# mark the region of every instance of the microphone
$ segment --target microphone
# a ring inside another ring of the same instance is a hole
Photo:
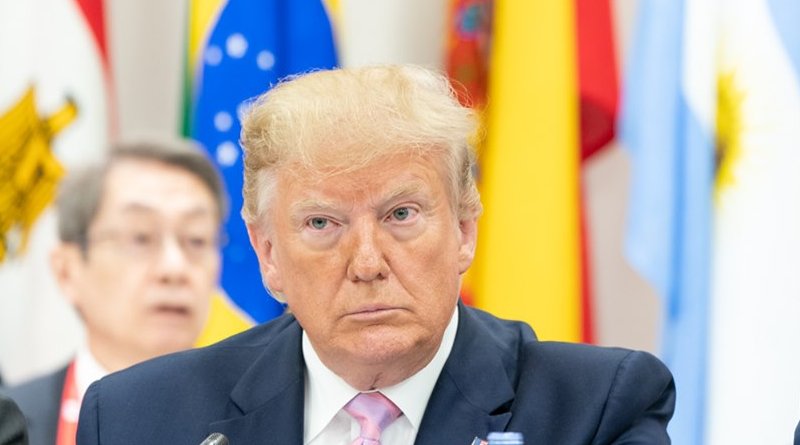
[[[200,445],[229,445],[228,439],[225,435],[216,432],[209,435]]]

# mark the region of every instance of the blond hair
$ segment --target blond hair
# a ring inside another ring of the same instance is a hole
[[[473,110],[460,105],[447,78],[435,72],[417,66],[404,65],[400,66],[378,66],[318,71],[287,78],[254,101],[242,117],[241,143],[244,148],[244,205],[241,213],[247,223],[254,224],[268,212],[277,169],[291,162],[314,171],[322,170],[341,172],[363,167],[379,157],[401,153],[438,154],[443,161],[442,169],[450,183],[451,203],[460,218],[480,214],[481,204],[474,178],[477,120]]]

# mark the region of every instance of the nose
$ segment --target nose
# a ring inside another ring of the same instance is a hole
[[[370,221],[352,225],[352,255],[347,270],[347,277],[352,281],[357,281],[368,282],[387,278],[389,269],[379,237],[379,230],[375,221]]]
[[[187,281],[187,272],[189,260],[186,253],[182,247],[177,236],[172,235],[164,237],[157,260],[156,268],[159,281],[168,284],[181,284]]]

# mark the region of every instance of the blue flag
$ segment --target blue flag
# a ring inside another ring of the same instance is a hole
[[[198,76],[192,113],[190,135],[204,146],[220,168],[230,197],[231,213],[225,228],[227,240],[223,247],[222,287],[233,302],[256,322],[266,321],[282,313],[283,306],[269,296],[262,284],[257,258],[250,244],[244,223],[238,214],[242,206],[243,165],[241,148],[239,144],[240,124],[238,118],[242,103],[263,93],[285,76],[315,69],[334,68],[337,62],[331,23],[320,0],[230,0],[224,4],[204,46],[196,72]]]
[[[713,58],[705,52],[709,39],[700,39],[688,25],[687,17],[691,11],[688,0],[652,0],[640,5],[633,50],[627,68],[621,115],[621,139],[631,158],[631,190],[625,251],[631,263],[653,286],[662,301],[664,318],[661,356],[674,374],[678,394],[675,415],[669,427],[671,438],[676,444],[701,445],[704,437],[705,417],[711,239],[712,195],[714,164],[714,120],[708,109],[695,104],[711,104],[716,92],[713,88],[714,72],[704,69]]]

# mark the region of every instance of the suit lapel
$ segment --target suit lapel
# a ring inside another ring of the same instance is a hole
[[[459,304],[459,326],[453,348],[435,386],[423,417],[415,444],[446,443],[469,444],[474,437],[484,438],[492,431],[504,431],[511,418],[510,408],[514,399],[514,380],[517,373],[515,353],[509,351],[510,346],[494,338],[472,310]],[[238,382],[230,394],[230,415],[226,418],[210,423],[208,433],[217,432],[225,434],[233,445],[256,443],[278,440],[282,443],[302,443],[304,414],[305,372],[301,342],[302,332],[297,322],[291,322],[288,327],[276,335]]]
[[[492,431],[503,431],[511,418],[510,407],[514,398],[514,387],[509,377],[517,373],[513,366],[513,360],[504,363],[497,344],[491,340],[472,311],[459,304],[459,326],[454,346],[432,393],[415,443],[420,444],[442,443],[469,444],[474,437],[484,438]]]
[[[295,321],[276,336],[264,349],[262,353],[249,369],[245,372],[230,394],[232,416],[209,424],[209,433],[218,432],[225,434],[233,445],[240,444],[263,443],[277,441],[284,443],[302,443],[303,437],[304,402],[304,365],[301,346],[301,329]]]
[[[463,394],[451,378],[440,378],[429,402],[416,439],[415,444],[448,444],[467,445],[476,437],[485,439],[490,431],[503,431],[511,418],[511,413],[505,407],[504,403],[499,404],[500,411],[496,413],[485,408],[489,405],[477,406]]]

